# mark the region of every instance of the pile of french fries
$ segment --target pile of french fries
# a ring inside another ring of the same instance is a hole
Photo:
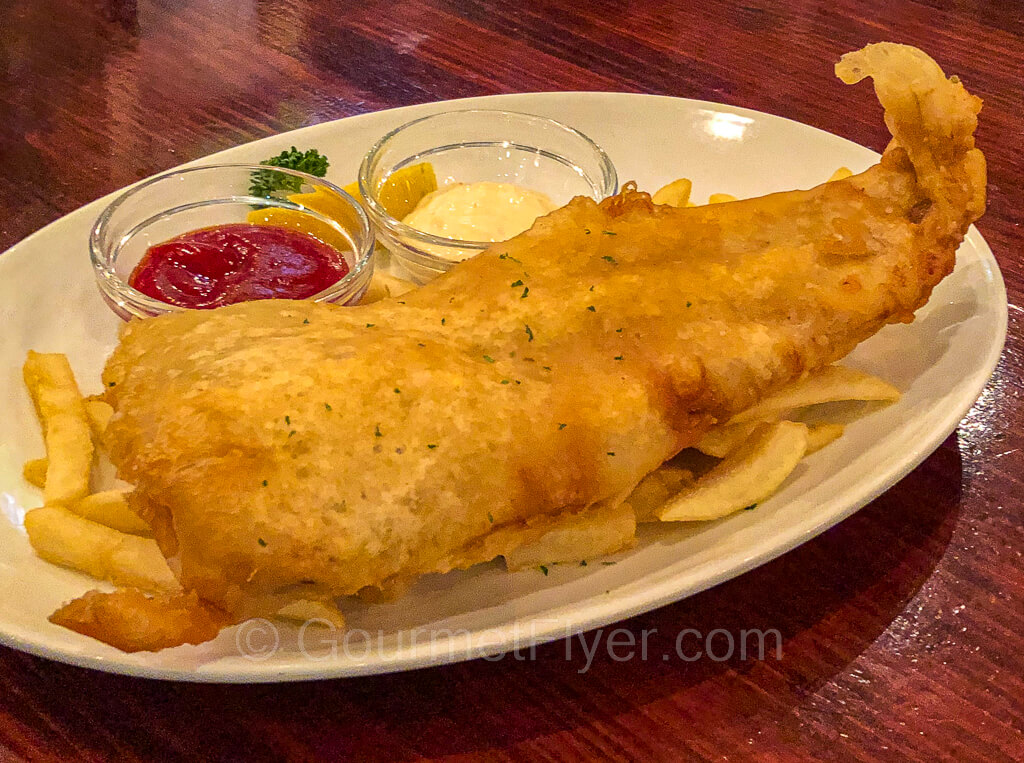
[[[541,565],[577,563],[627,548],[635,541],[635,524],[650,522],[705,522],[754,508],[778,490],[803,459],[843,435],[844,425],[833,422],[810,424],[795,420],[821,404],[849,401],[895,402],[901,394],[895,387],[879,378],[845,366],[829,366],[788,386],[720,426],[708,431],[695,447],[646,476],[622,503],[570,518],[529,546],[522,547],[505,557],[510,569],[521,569]],[[693,450],[709,458],[711,465],[699,473],[692,468]]]
[[[701,473],[672,460],[644,478],[624,501],[614,501],[563,522],[535,542],[505,556],[509,569],[580,561],[613,553],[633,543],[637,522],[710,521],[750,508],[771,497],[804,458],[842,436],[842,423],[805,424],[795,419],[808,409],[823,404],[844,401],[894,402],[900,391],[881,379],[847,367],[830,366],[799,380],[706,433],[694,449],[714,461]],[[25,526],[31,544],[41,558],[114,584],[157,594],[181,590],[155,540],[150,525],[130,507],[131,485],[98,490],[103,464],[103,434],[114,411],[104,400],[83,397],[65,355],[29,352],[22,372],[43,431],[47,456],[24,463],[24,479],[43,490],[44,505],[26,513]],[[278,612],[284,618],[343,626],[345,620],[335,604],[316,601],[297,601]],[[658,205],[691,206],[692,181],[682,178],[663,187],[651,197]],[[364,302],[396,296],[416,286],[383,272],[376,274]],[[736,200],[726,194],[711,194],[709,204]],[[842,167],[830,180],[849,176],[850,171]]]

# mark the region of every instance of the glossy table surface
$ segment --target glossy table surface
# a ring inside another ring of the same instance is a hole
[[[232,145],[305,125],[400,105],[493,93],[560,90],[630,91],[700,98],[781,114],[881,150],[888,138],[868,89],[849,90],[838,101],[830,64],[843,52],[883,38],[923,47],[986,102],[977,138],[989,162],[989,210],[978,226],[1000,263],[1010,296],[1010,329],[1003,358],[982,397],[953,436],[902,482],[850,519],[777,560],[726,584],[622,624],[635,633],[656,628],[650,648],[660,655],[682,631],[778,629],[782,658],[678,661],[619,661],[600,649],[588,664],[577,643],[567,659],[567,642],[548,643],[530,654],[373,678],[262,686],[205,686],[130,679],[66,666],[0,648],[0,760],[514,759],[1024,760],[1024,484],[1024,338],[1024,205],[1020,195],[1024,173],[1024,6],[1010,2],[764,2],[488,2],[484,0],[179,0],[6,0],[0,7],[0,251],[80,205],[145,176]]]

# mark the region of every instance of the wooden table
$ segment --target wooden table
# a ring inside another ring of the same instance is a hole
[[[617,662],[599,653],[588,671],[581,657],[566,661],[564,641],[540,647],[534,661],[482,661],[375,678],[264,686],[204,686],[137,680],[78,669],[0,648],[0,759],[316,759],[403,760],[429,757],[576,759],[1024,759],[1024,528],[1021,521],[1024,457],[1022,258],[1024,19],[1019,3],[951,2],[683,2],[394,0],[6,0],[0,7],[0,210],[0,250],[82,204],[142,177],[235,144],[303,125],[413,103],[492,93],[550,90],[620,90],[702,98],[786,115],[880,150],[888,138],[868,88],[837,92],[830,65],[841,53],[880,38],[924,47],[986,100],[978,136],[989,162],[989,211],[978,226],[1001,264],[1010,296],[1010,334],[1001,363],[982,397],[955,434],[899,485],[831,531],[752,573],[625,623],[633,631],[778,629],[784,637],[781,661]]]

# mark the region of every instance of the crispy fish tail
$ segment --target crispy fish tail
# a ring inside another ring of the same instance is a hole
[[[983,154],[975,147],[974,134],[982,101],[967,91],[956,76],[947,78],[937,63],[922,51],[910,46],[892,43],[877,43],[844,55],[835,67],[836,75],[847,84],[854,84],[867,77],[872,77],[877,96],[885,111],[885,122],[898,146],[904,150],[915,170],[918,184],[931,202],[923,221],[929,239],[940,244],[955,239],[958,244],[967,225],[980,217],[985,209],[986,166]],[[946,274],[953,269],[952,256],[942,264]]]

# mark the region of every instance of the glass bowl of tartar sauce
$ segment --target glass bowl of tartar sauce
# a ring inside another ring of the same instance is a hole
[[[393,273],[422,284],[473,256],[530,228],[536,219],[569,202],[574,196],[587,196],[599,200],[618,192],[617,174],[611,160],[598,144],[574,128],[541,116],[497,110],[478,109],[444,112],[412,121],[383,136],[364,157],[359,173],[359,188],[379,242],[390,252]]]

